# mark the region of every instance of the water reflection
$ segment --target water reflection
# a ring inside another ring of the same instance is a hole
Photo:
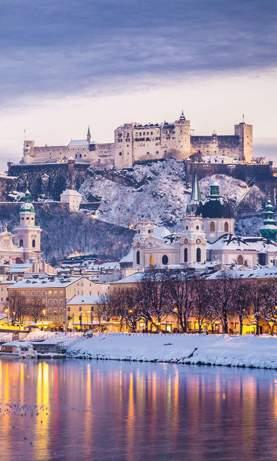
[[[29,460],[33,461],[70,460],[184,460],[271,460],[276,459],[277,445],[277,373],[272,371],[239,370],[225,368],[203,368],[168,365],[73,361],[58,362],[20,362],[4,360],[0,362],[0,445],[1,461]]]

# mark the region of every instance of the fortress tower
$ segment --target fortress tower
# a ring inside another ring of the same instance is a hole
[[[243,121],[235,126],[235,135],[239,137],[240,149],[240,156],[239,160],[244,162],[249,163],[252,161],[253,153],[253,126],[249,124],[247,124]]]

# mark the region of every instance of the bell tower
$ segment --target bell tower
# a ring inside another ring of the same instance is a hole
[[[36,261],[40,260],[41,250],[41,231],[40,227],[36,225],[35,220],[35,210],[33,205],[31,202],[31,195],[29,191],[26,191],[25,198],[26,201],[21,205],[19,216],[20,214],[20,222],[19,226],[15,230],[16,239],[19,246],[23,248],[24,258],[25,261]]]

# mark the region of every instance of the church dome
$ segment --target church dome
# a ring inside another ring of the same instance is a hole
[[[233,218],[233,213],[232,209],[229,204],[224,202],[220,200],[209,200],[202,204],[198,207],[197,214],[202,216],[204,218],[223,218],[228,219]]]
[[[200,204],[197,210],[197,214],[202,216],[204,218],[209,218],[214,219],[219,218],[228,219],[233,218],[233,211],[230,205],[226,202],[223,199],[220,195],[219,186],[216,182],[210,183],[210,193],[208,198],[205,202]]]
[[[20,210],[20,212],[33,212],[34,214],[35,210],[34,207],[32,203],[25,202],[21,205]]]

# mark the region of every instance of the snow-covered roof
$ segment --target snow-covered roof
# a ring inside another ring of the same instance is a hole
[[[87,139],[77,139],[75,140],[71,140],[68,145],[68,147],[88,147],[88,143]]]
[[[64,278],[60,277],[60,278],[56,277],[50,278],[38,278],[26,279],[19,281],[14,284],[13,288],[63,288],[68,286],[75,282],[79,281],[83,277],[68,277]]]
[[[111,282],[111,285],[122,284],[135,283],[139,283],[143,278],[145,274],[142,272],[137,272],[127,277],[117,281],[113,282]]]
[[[241,279],[242,278],[246,279],[265,278],[277,277],[277,266],[273,266],[269,267],[268,266],[253,268],[255,269],[246,269],[241,266],[231,269],[227,270],[221,269],[223,270],[218,271],[207,277],[209,279],[214,279],[221,278],[224,274],[230,277]]]
[[[101,303],[101,296],[97,295],[84,295],[86,296],[76,295],[78,296],[74,296],[71,300],[69,300],[67,304],[70,305],[92,305]]]
[[[75,196],[82,197],[82,195],[77,191],[73,189],[67,189],[62,192],[61,196],[65,197],[66,196]]]
[[[10,273],[23,273],[33,268],[31,263],[23,263],[21,264],[11,264],[10,267]]]
[[[129,252],[122,258],[121,257],[120,263],[132,263],[133,261],[133,255],[134,251],[132,247]]]
[[[155,226],[153,230],[152,236],[155,238],[159,239],[163,239],[167,236],[171,234],[171,233],[166,227],[162,226]]]
[[[240,251],[247,250],[245,251],[266,252],[277,252],[277,245],[273,242],[269,242],[265,239],[261,237],[250,237],[246,236],[244,237],[238,236],[231,234],[225,234],[220,237],[214,242],[208,244],[208,250],[227,250]]]

